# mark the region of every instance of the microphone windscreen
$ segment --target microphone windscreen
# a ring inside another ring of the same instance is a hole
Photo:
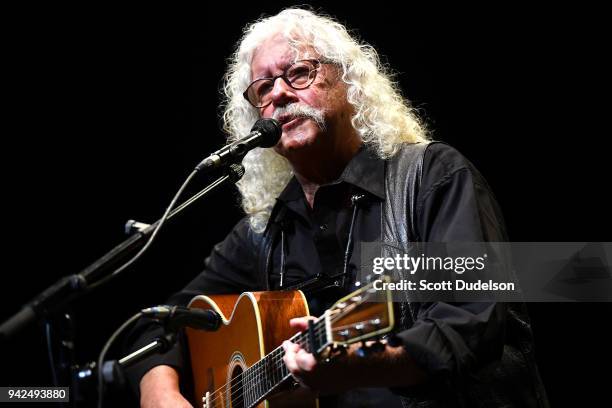
[[[282,128],[280,123],[276,120],[272,118],[262,118],[257,120],[251,130],[252,131],[259,131],[262,135],[262,141],[260,147],[265,148],[275,146],[280,138],[282,132]]]

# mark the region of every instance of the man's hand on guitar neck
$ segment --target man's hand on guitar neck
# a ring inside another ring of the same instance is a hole
[[[355,353],[361,344],[354,344],[349,347],[346,354],[335,357],[328,362],[319,361],[310,353],[298,345],[286,340],[283,344],[285,352],[284,361],[288,369],[296,381],[305,387],[322,394],[332,394],[354,388],[371,387],[398,387],[418,385],[426,380],[426,374],[416,364],[403,347],[390,347],[385,345],[384,351],[370,354],[364,357],[359,356]],[[303,317],[290,320],[290,325],[294,328],[301,331],[308,329],[308,321],[314,317]]]

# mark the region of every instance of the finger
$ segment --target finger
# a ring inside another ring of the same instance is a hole
[[[285,340],[282,344],[282,346],[285,351],[285,352],[290,351],[294,353],[295,353],[301,348],[299,345],[288,340]]]
[[[293,343],[288,340],[285,340],[282,345],[285,351],[285,355],[283,356],[283,360],[289,371],[293,374],[297,374],[300,370],[295,359],[296,354],[302,349],[298,344]]]
[[[296,374],[300,371],[297,363],[295,358],[296,354],[295,348],[293,348],[291,343],[287,344],[283,343],[283,346],[285,350],[285,353],[283,357],[283,361],[287,368],[291,374]]]
[[[311,372],[316,368],[317,362],[313,354],[309,353],[305,349],[301,349],[295,353],[292,357],[295,361],[298,368],[306,372]]]
[[[308,328],[308,321],[311,320],[316,320],[316,318],[312,316],[303,316],[305,317],[294,318],[289,320],[290,327],[296,329],[300,330],[304,330]]]

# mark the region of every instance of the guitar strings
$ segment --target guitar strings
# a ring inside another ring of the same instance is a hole
[[[283,381],[291,376],[289,372],[286,374],[282,373],[282,379],[278,383],[273,376],[271,382],[276,382],[271,388],[269,382],[265,381],[260,381],[263,377],[256,378],[257,383],[258,383],[269,389],[265,393],[261,395],[257,395],[258,399],[254,399],[251,403],[254,403],[260,400],[274,388],[282,383]],[[280,356],[275,356],[276,360],[270,360],[275,363],[272,368],[272,363],[266,366],[272,369],[277,369],[285,367],[284,363],[282,360],[282,355]],[[231,401],[232,405],[238,405],[246,399],[247,395],[243,393],[238,393],[238,395],[232,397]],[[246,387],[244,379],[243,380],[243,386],[231,391],[231,395],[232,395]],[[359,322],[355,322],[355,324],[368,322],[366,320]],[[217,402],[218,398],[216,398],[210,401],[213,402]],[[270,375],[269,370],[263,374]],[[268,354],[271,355],[272,353]]]
[[[265,358],[260,360],[248,369],[250,372],[245,371],[241,373],[241,377],[236,377],[213,393],[213,398],[209,398],[209,405],[213,406],[221,399],[228,396],[232,405],[238,405],[251,395],[242,392],[247,385],[254,385],[258,393],[252,395],[256,398],[249,403],[253,404],[260,400],[276,386],[281,384],[285,380],[290,377],[290,373],[284,374],[283,368],[287,369],[282,361],[284,354],[278,354],[280,347],[278,347],[267,355],[271,359],[268,364],[264,364]],[[269,383],[262,381],[271,369],[280,369],[281,369],[282,379],[271,388]],[[304,346],[306,333],[298,333],[291,338]],[[331,317],[329,321],[335,321],[342,317],[350,309]],[[324,326],[319,325],[325,320],[318,320],[316,329],[319,335]],[[262,385],[269,389],[260,395],[258,387]],[[241,387],[236,388],[232,388],[237,381],[242,381]],[[251,379],[255,379],[254,384],[246,384],[253,380]],[[257,367],[263,365],[264,371],[261,370],[262,367]],[[220,392],[223,387],[225,392]],[[357,305],[351,305],[353,309]],[[229,384],[230,388],[226,388]]]
[[[262,364],[260,363],[264,361],[265,357],[263,358],[241,373],[240,376],[237,376],[214,391],[209,398],[212,407],[219,398],[225,398],[229,385],[230,402],[235,406],[245,394],[241,391],[247,386],[246,382],[260,383],[259,379],[263,373],[260,368],[255,366]],[[272,366],[276,369],[281,368],[284,364],[282,360],[284,353],[277,356],[273,356],[271,355],[283,347],[278,347],[268,354],[272,358],[267,365],[268,367]],[[305,338],[298,338],[305,335],[302,333],[298,333],[288,340],[294,341],[302,346],[305,344]],[[234,388],[237,382],[242,382],[241,387]],[[283,381],[287,375],[283,375],[283,377],[279,383]],[[320,334],[322,330],[318,330]]]
[[[210,400],[213,402],[224,395],[221,391],[224,387],[227,391],[228,384],[232,393],[239,391],[246,386],[244,383],[245,374],[249,375],[247,379],[258,378],[262,373],[260,365],[262,365],[266,358],[265,356],[264,358],[258,361],[241,373],[241,378],[235,377],[227,383],[221,386],[211,394],[221,394],[214,397]],[[284,354],[277,356],[272,356],[273,354],[278,352],[282,347],[281,345],[273,350],[267,355],[273,358],[269,362],[274,364],[276,369],[278,366],[278,362],[282,362],[282,358]],[[291,337],[289,340],[294,341],[303,346],[305,339],[305,334],[301,332]],[[314,324],[318,325],[315,329],[316,335],[320,335],[325,329],[324,320],[320,319]],[[235,389],[235,390],[230,387],[239,381],[243,381],[243,386]]]
[[[217,398],[222,398],[227,391],[229,386],[231,401],[234,405],[234,400],[238,401],[245,394],[241,392],[234,398],[232,394],[237,393],[246,387],[244,379],[244,372],[248,375],[247,380],[261,377],[262,373],[260,367],[256,367],[264,361],[265,357],[264,358],[255,363],[241,374],[241,378],[235,377],[227,383],[220,387],[212,393],[213,397],[209,402],[216,402]],[[320,325],[326,320],[319,318],[315,324],[318,326],[315,329],[317,335],[321,334],[322,331],[325,330],[325,325]],[[290,340],[296,340],[301,346],[305,339],[305,333],[300,332],[293,336]],[[274,364],[274,368],[279,368],[279,363],[284,364],[282,360],[284,354],[273,358],[270,362]],[[330,323],[340,318],[342,314],[345,314],[350,311],[348,307],[346,309],[330,317]],[[243,386],[233,389],[232,386],[239,381],[243,381]],[[267,355],[269,356],[278,351],[283,346],[279,346]],[[349,306],[356,307],[354,303]],[[282,376],[284,381],[286,376]],[[225,388],[224,392],[220,391]]]
[[[261,378],[262,371],[260,366],[265,362],[265,357],[263,358],[241,373],[241,377],[235,377],[227,383],[220,387],[212,393],[213,398],[209,398],[211,403],[216,402],[219,398],[223,398],[227,392],[228,384],[230,387],[230,395],[232,404],[238,402],[240,398],[244,396],[244,392],[240,392],[247,386],[246,382],[251,382],[252,379],[257,379]],[[275,356],[272,354],[277,353],[282,347],[280,345],[267,355],[271,357],[268,366],[272,365],[274,369],[282,368],[283,363],[282,359],[285,353]],[[300,332],[296,334],[289,339],[294,341],[301,345],[305,345],[305,333]],[[325,330],[324,319],[320,319],[314,324],[318,325],[315,329],[316,335],[320,335]],[[233,388],[239,380],[243,382],[242,386],[237,388]],[[285,379],[286,375],[283,375],[281,382]],[[232,396],[237,393],[236,397]],[[256,384],[260,382],[261,381],[257,381]]]
[[[266,357],[258,361],[241,373],[240,375],[233,378],[211,393],[212,398],[209,397],[209,403],[213,406],[221,398],[225,397],[229,387],[229,395],[232,406],[244,399],[245,393],[241,391],[246,387],[245,380],[256,379],[255,385],[261,383],[265,374],[268,374],[269,368],[276,369],[281,368],[285,365],[283,360],[284,354],[276,356],[272,355],[283,347],[279,346],[266,355],[272,358],[267,362],[270,364],[264,364],[266,361]],[[338,320],[367,299],[370,295],[369,291],[365,291],[365,297],[357,304],[353,303],[343,309],[338,313],[330,317],[330,323]],[[324,316],[322,316],[316,321],[315,335],[319,335],[326,330],[325,324]],[[306,342],[306,333],[299,332],[288,340],[296,340],[302,347]],[[242,382],[241,387],[232,388],[238,382]],[[284,376],[277,385],[283,382],[290,374]],[[264,383],[262,384],[267,387],[269,385]],[[263,367],[256,367],[261,364]]]
[[[265,357],[241,373],[241,377],[235,377],[227,383],[220,387],[212,393],[214,397],[209,399],[211,403],[215,403],[219,398],[223,398],[228,389],[228,385],[230,386],[229,391],[230,400],[233,405],[240,401],[245,395],[242,391],[234,398],[234,394],[242,390],[246,387],[244,373],[249,374],[247,380],[254,378],[258,380],[267,372],[262,372],[261,367],[256,367],[264,362],[266,357]],[[282,359],[285,354],[274,357],[273,354],[283,347],[279,346],[267,355],[272,357],[271,363],[277,368],[284,366]],[[353,303],[338,313],[330,317],[330,322],[336,321],[349,312],[358,306],[358,304]],[[300,344],[307,339],[303,337],[307,334],[300,332],[293,336],[290,340],[296,339]],[[321,331],[325,329],[325,324],[315,328],[317,335],[321,334]],[[242,386],[235,389],[230,387],[239,381],[243,381]],[[326,321],[319,318],[316,325]],[[284,376],[279,383],[285,380],[290,374]],[[371,294],[367,291],[365,295],[366,299]],[[251,374],[246,372],[251,370]],[[259,395],[259,400],[263,397]],[[362,299],[361,303],[366,300]],[[225,388],[224,392],[220,391]],[[262,382],[258,381],[255,384]]]
[[[265,381],[259,381],[259,379],[264,379],[260,377],[257,378],[257,382],[262,384],[264,387],[269,388],[263,395],[258,395],[259,399],[255,399],[253,402],[259,401],[261,399],[274,388],[281,383],[287,378],[290,377],[290,373],[285,374],[283,373],[281,381],[276,382],[275,378],[271,381],[277,383],[271,387],[269,383]],[[270,361],[274,363],[274,367],[270,364],[266,366],[272,369],[278,369],[286,366],[282,360],[283,355],[274,357],[277,358]],[[244,393],[240,393],[234,397],[232,397],[231,401],[232,405],[244,402],[240,400],[247,396]],[[242,385],[244,386],[232,390],[232,394],[242,390],[246,385]],[[366,320],[359,322],[355,322],[355,324],[368,322]],[[269,370],[264,372],[264,374],[269,375]],[[212,402],[216,402],[217,398],[210,401]],[[272,351],[269,355],[272,355]],[[244,378],[242,383],[244,384]]]

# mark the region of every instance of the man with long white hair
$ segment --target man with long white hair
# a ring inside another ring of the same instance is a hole
[[[206,269],[171,301],[184,304],[195,294],[239,293],[244,291],[301,288],[306,292],[314,316],[359,285],[360,243],[389,239],[396,242],[508,241],[501,213],[484,179],[467,159],[450,146],[429,141],[425,127],[380,62],[376,50],[352,37],[344,26],[329,17],[307,10],[292,8],[249,25],[232,59],[225,77],[224,126],[232,141],[247,133],[258,118],[276,118],[282,125],[281,139],[273,149],[254,149],[244,159],[245,175],[238,185],[245,216],[206,260]],[[399,306],[398,348],[386,345],[382,351],[359,357],[353,347],[344,358],[323,363],[295,343],[284,342],[284,361],[297,384],[320,395],[321,406],[548,406],[532,355],[529,324],[520,311],[499,303],[404,303]],[[179,347],[167,355],[149,361],[139,382],[142,406],[190,406],[179,390],[180,379],[186,376]],[[308,328],[305,318],[290,322],[296,329]]]

